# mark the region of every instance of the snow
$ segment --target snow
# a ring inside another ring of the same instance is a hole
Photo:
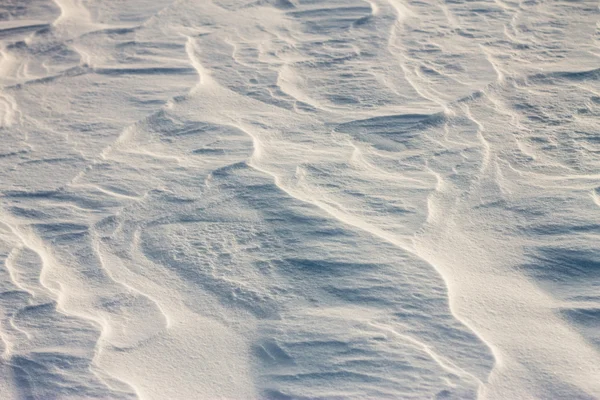
[[[280,0],[128,0],[36,0],[2,2],[0,11],[0,399],[387,399],[600,399],[600,224],[600,44],[597,31],[598,4],[590,1]]]

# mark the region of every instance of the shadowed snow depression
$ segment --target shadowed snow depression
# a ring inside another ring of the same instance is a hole
[[[0,399],[494,399],[600,399],[600,13],[595,0],[0,0]]]

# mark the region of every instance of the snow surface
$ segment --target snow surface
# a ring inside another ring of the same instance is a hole
[[[0,399],[472,399],[600,399],[600,42],[598,1],[579,0],[160,0],[2,0],[0,4]]]

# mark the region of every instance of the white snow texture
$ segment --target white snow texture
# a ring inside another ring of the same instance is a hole
[[[593,0],[0,0],[0,399],[281,399],[600,399],[600,11]]]

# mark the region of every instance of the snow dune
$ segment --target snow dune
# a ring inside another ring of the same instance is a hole
[[[245,0],[165,1],[31,0],[0,3],[0,399],[363,399],[600,399],[600,163],[600,44],[597,31],[598,4],[590,1]]]

